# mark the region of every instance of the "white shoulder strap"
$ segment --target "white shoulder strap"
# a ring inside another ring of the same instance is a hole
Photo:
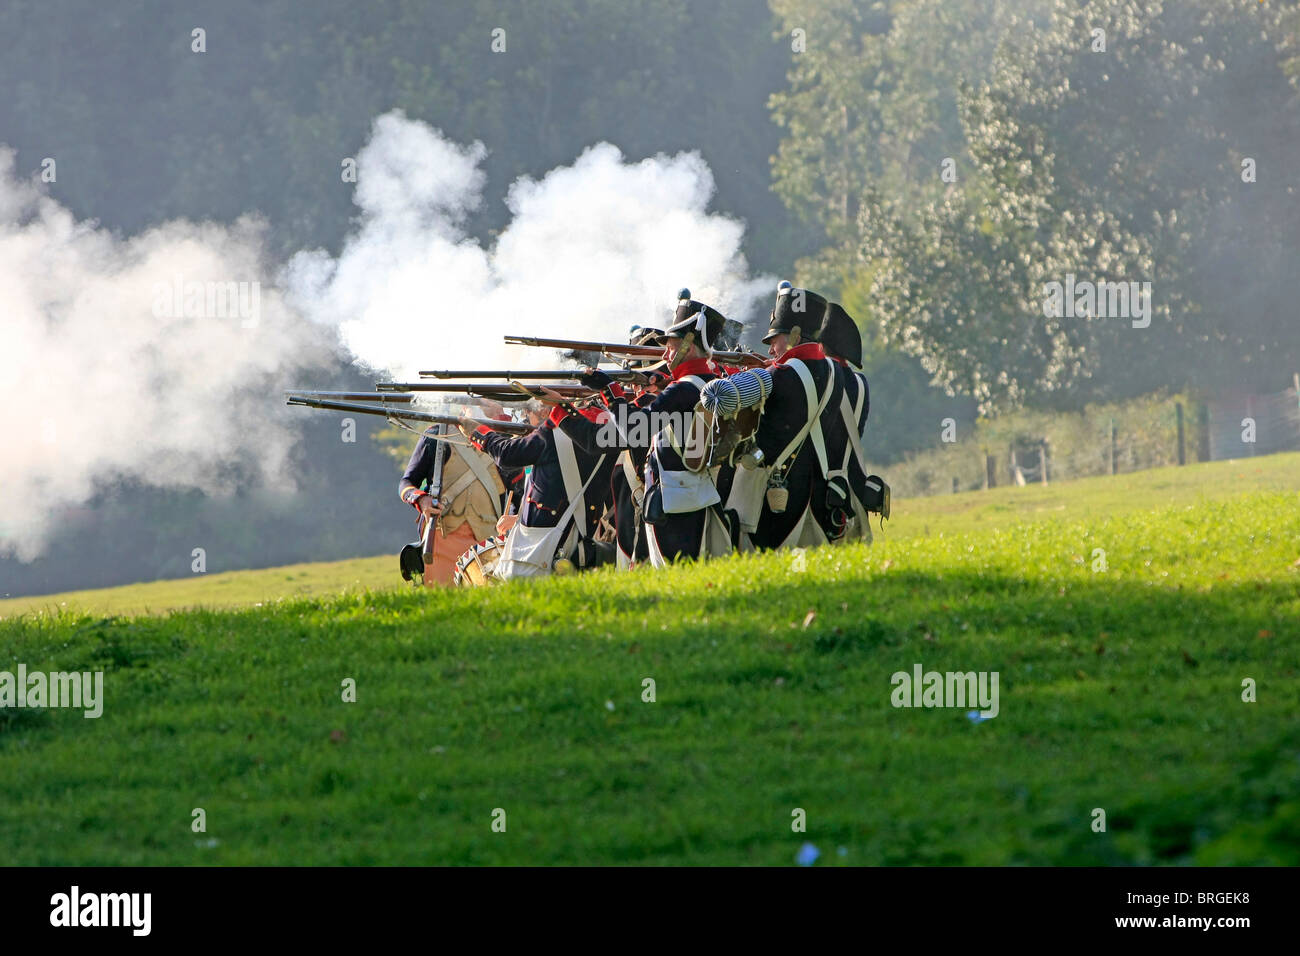
[[[500,492],[495,488],[488,469],[495,467],[487,455],[470,445],[458,446],[454,448],[462,457],[475,477],[488,493],[488,497],[491,501],[493,510],[498,518],[501,514]]]
[[[849,441],[846,447],[842,467],[846,470],[851,455],[855,456],[865,474],[866,464],[862,441],[862,435],[859,429],[860,418],[865,399],[866,389],[860,377],[858,395],[854,405],[850,407],[847,394],[843,394],[840,407],[841,414],[848,434]]]
[[[834,361],[828,358],[825,360],[828,375],[825,393],[821,396],[816,415],[810,428],[810,435],[818,460],[821,476],[825,478],[830,476],[829,463],[823,430],[821,426],[820,416],[825,408],[834,389],[835,381]]]
[[[659,433],[666,437],[670,446],[679,458],[685,459],[685,453],[681,447],[671,421]],[[697,375],[687,375],[677,380],[691,383],[700,391],[707,384],[704,379]],[[691,421],[693,426],[696,420],[692,415]],[[659,436],[652,436],[652,444]]]
[[[466,490],[469,486],[477,482],[478,478],[473,471],[468,468],[449,488],[445,489],[442,496],[445,501],[449,503],[454,502],[462,492]]]
[[[642,485],[642,478],[638,474],[631,457],[630,451],[625,449],[621,453],[617,462],[622,468],[624,476],[635,496]]]
[[[773,463],[773,470],[779,469],[790,458],[797,454],[810,432],[816,429],[816,435],[820,437],[820,415],[828,402],[834,385],[833,375],[828,381],[826,389],[818,401],[815,383],[808,368],[801,360],[793,359],[785,364],[798,374],[804,389],[807,406],[806,421],[791,441],[776,458]],[[822,475],[826,475],[828,468],[824,443],[815,441]]]
[[[575,514],[578,528],[582,538],[586,538],[588,534],[585,502],[583,498],[587,486],[599,471],[606,455],[599,457],[586,483],[582,481],[572,439],[557,427],[554,431],[555,443],[565,489],[570,505],[569,511]]]

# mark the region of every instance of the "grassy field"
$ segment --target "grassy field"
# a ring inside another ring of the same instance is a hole
[[[115,587],[0,600],[0,620],[21,614],[81,612],[104,614],[149,615],[187,608],[224,608],[256,605],[284,598],[323,597],[350,591],[389,588],[404,584],[398,573],[395,554],[338,561],[281,566],[267,569],[226,572]]]
[[[876,530],[878,541],[899,541],[919,537],[942,537],[965,531],[1009,530],[1022,524],[1049,519],[1089,520],[1178,505],[1231,499],[1247,491],[1284,491],[1300,489],[1300,453],[1176,468],[1167,468],[1047,486],[1005,487],[988,491],[894,501],[893,516],[883,532]],[[227,608],[265,604],[279,599],[329,596],[353,592],[408,589],[397,572],[396,546],[391,555],[210,574],[117,587],[0,600],[0,621],[20,614],[74,612],[120,615],[158,614],[185,608]]]
[[[1300,863],[1300,455],[1292,455],[900,503],[874,546],[819,549],[801,564],[789,554],[739,557],[665,572],[599,573],[472,592],[420,592],[389,586],[393,557],[344,563],[323,573],[355,589],[330,597],[293,595],[304,583],[328,591],[327,578],[285,580],[290,568],[74,595],[2,605],[0,669],[105,671],[105,704],[97,721],[70,710],[0,710],[0,859],[13,864],[653,863],[792,864],[805,841],[820,850],[818,865],[971,863],[998,864]],[[933,671],[998,671],[999,716],[972,722],[965,708],[893,708],[891,674],[917,665]],[[202,602],[206,609],[122,616]],[[362,591],[370,561],[382,590]],[[206,832],[191,830],[194,808],[206,811]],[[1094,808],[1106,810],[1106,832],[1093,832]],[[342,701],[341,685],[356,680],[356,703]],[[1257,702],[1242,702],[1244,679],[1254,680]],[[791,831],[796,809],[806,812],[806,832]],[[506,832],[491,829],[496,809],[505,811]]]

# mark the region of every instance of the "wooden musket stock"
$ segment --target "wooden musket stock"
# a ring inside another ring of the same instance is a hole
[[[574,351],[598,352],[611,357],[652,358],[662,358],[663,348],[651,346],[508,335],[503,338],[506,343]],[[746,368],[764,366],[769,362],[767,357],[749,351],[714,351],[711,357],[717,363],[728,366]]]

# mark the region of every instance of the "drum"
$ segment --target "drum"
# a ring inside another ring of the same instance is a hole
[[[457,561],[453,582],[454,586],[477,587],[486,586],[494,581],[493,572],[500,557],[506,536],[498,535],[489,538],[472,546]]]

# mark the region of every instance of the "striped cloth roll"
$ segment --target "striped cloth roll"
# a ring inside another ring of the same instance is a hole
[[[700,395],[700,401],[704,408],[723,418],[733,417],[739,409],[761,405],[771,393],[772,385],[770,372],[764,368],[740,371],[729,377],[716,379],[706,384]]]
[[[737,373],[730,378],[736,385],[739,395],[739,407],[754,407],[763,403],[772,390],[771,372],[765,368],[758,368]]]
[[[722,418],[729,418],[735,415],[740,406],[739,392],[735,383],[729,378],[724,377],[715,379],[707,383],[701,391],[699,400],[704,409]]]

